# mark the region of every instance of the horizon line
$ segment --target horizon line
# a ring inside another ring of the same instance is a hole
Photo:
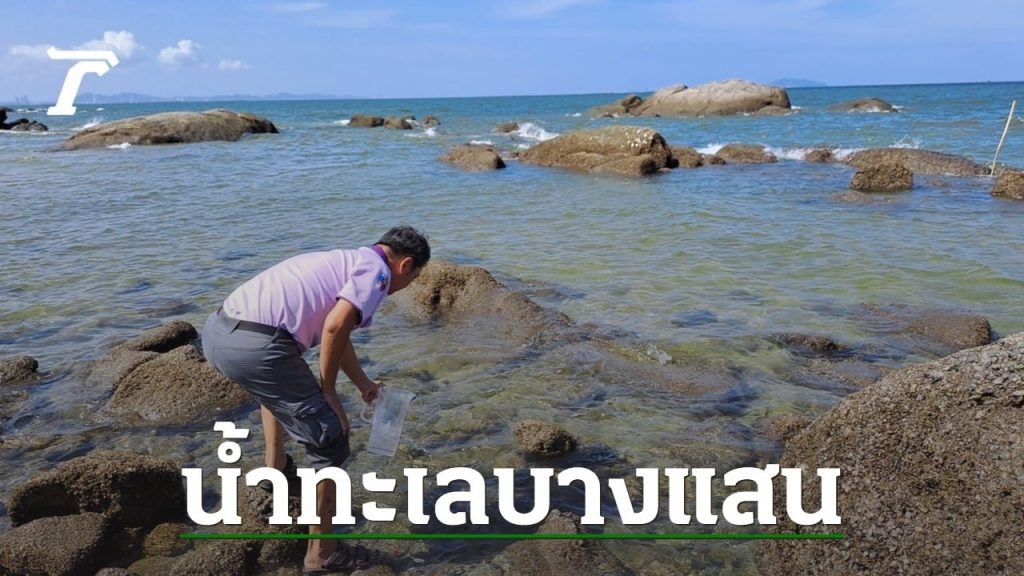
[[[449,99],[504,98],[580,96],[599,95],[620,95],[654,93],[660,88],[654,89],[602,92],[531,93],[515,94],[446,96],[442,95],[408,97],[390,96],[340,95],[313,93],[307,94],[292,94],[285,91],[262,96],[249,94],[227,94],[207,96],[198,96],[192,95],[167,97],[148,94],[123,92],[112,94],[101,94],[85,93],[78,96],[97,96],[109,98],[125,94],[133,94],[155,100],[148,102],[113,101],[103,102],[85,102],[76,98],[75,103],[80,105],[93,104],[151,104],[193,102],[273,101],[319,101],[342,100],[426,100]],[[1024,80],[987,80],[985,81],[965,81],[925,83],[825,85],[781,87],[788,90],[843,88],[870,88],[963,85],[1024,83]],[[16,98],[6,100],[0,99],[0,105],[21,105],[42,106],[51,105],[55,102],[30,100],[21,102]],[[771,86],[775,84],[757,82]],[[296,96],[291,98],[277,96]]]

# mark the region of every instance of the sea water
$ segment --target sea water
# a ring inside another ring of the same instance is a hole
[[[360,100],[79,105],[74,117],[46,117],[41,110],[10,114],[44,121],[52,130],[44,134],[0,134],[0,265],[0,357],[28,353],[50,375],[2,425],[0,488],[4,493],[36,472],[99,447],[148,451],[214,467],[216,439],[207,426],[125,432],[95,414],[112,391],[84,382],[81,369],[116,343],[174,318],[198,325],[236,285],[268,266],[297,252],[372,244],[391,225],[411,223],[429,234],[436,258],[485,267],[503,283],[620,345],[622,353],[656,364],[693,365],[730,375],[737,383],[721,394],[694,399],[607,376],[607,366],[572,352],[515,356],[484,322],[415,324],[397,313],[381,313],[370,331],[357,331],[356,346],[368,372],[418,394],[402,436],[413,448],[387,465],[397,468],[412,463],[438,467],[507,462],[516,453],[509,428],[524,417],[560,422],[595,449],[576,455],[573,464],[697,465],[777,458],[779,449],[752,424],[766,414],[820,415],[850,391],[793,383],[793,358],[761,341],[779,332],[818,333],[852,345],[875,341],[855,312],[862,303],[962,309],[985,315],[1000,335],[1024,330],[1024,203],[991,197],[991,179],[916,176],[914,190],[858,205],[835,200],[849,185],[851,167],[803,162],[805,151],[826,146],[841,154],[865,147],[905,146],[963,155],[982,163],[990,162],[1012,99],[1024,99],[1024,83],[790,89],[795,113],[781,117],[589,119],[586,109],[621,98],[622,94],[404,100]],[[577,129],[626,124],[654,127],[671,143],[710,151],[730,142],[765,144],[781,158],[776,164],[706,167],[631,179],[528,166],[511,159],[506,170],[469,174],[437,161],[450,145],[486,140],[507,153]],[[250,112],[271,118],[282,133],[192,145],[131,146],[57,153],[48,150],[84,126],[150,113],[217,107]],[[744,571],[752,565],[750,546],[642,546],[625,543],[608,546],[635,566]],[[350,128],[344,121],[355,114],[440,116],[441,126],[406,131]],[[898,105],[899,113],[839,113],[826,110],[833,104],[871,95]],[[427,561],[468,561],[494,548],[448,544],[427,554]],[[1024,125],[1012,125],[999,161],[1024,168]],[[880,356],[880,364],[892,369],[930,356],[913,352]],[[339,386],[351,414],[358,413],[356,390],[346,382]],[[509,119],[520,122],[520,130],[503,135],[494,128]],[[355,426],[353,468],[359,470],[360,428]],[[253,443],[245,457],[258,460],[260,446]]]

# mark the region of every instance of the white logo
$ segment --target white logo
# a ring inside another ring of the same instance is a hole
[[[107,50],[59,50],[52,46],[46,51],[51,60],[79,60],[68,71],[56,104],[48,108],[47,115],[73,115],[77,108],[73,105],[85,73],[93,73],[102,76],[119,63],[117,58],[113,51]]]

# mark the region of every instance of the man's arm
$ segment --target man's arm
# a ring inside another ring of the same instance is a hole
[[[360,390],[364,400],[371,401],[376,398],[379,384],[369,379],[360,366],[351,342],[351,333],[356,327],[359,317],[359,311],[347,300],[339,299],[326,318],[321,339],[321,354],[320,358],[321,386],[327,403],[338,415],[347,433],[349,428],[347,419],[336,390],[336,381],[339,368],[343,370],[346,375]]]

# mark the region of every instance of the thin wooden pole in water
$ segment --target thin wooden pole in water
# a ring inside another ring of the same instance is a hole
[[[1008,129],[1013,119],[1017,101],[1015,99],[1012,103],[1010,112],[995,153],[990,170],[990,175],[994,175],[996,161],[1008,131]]]

